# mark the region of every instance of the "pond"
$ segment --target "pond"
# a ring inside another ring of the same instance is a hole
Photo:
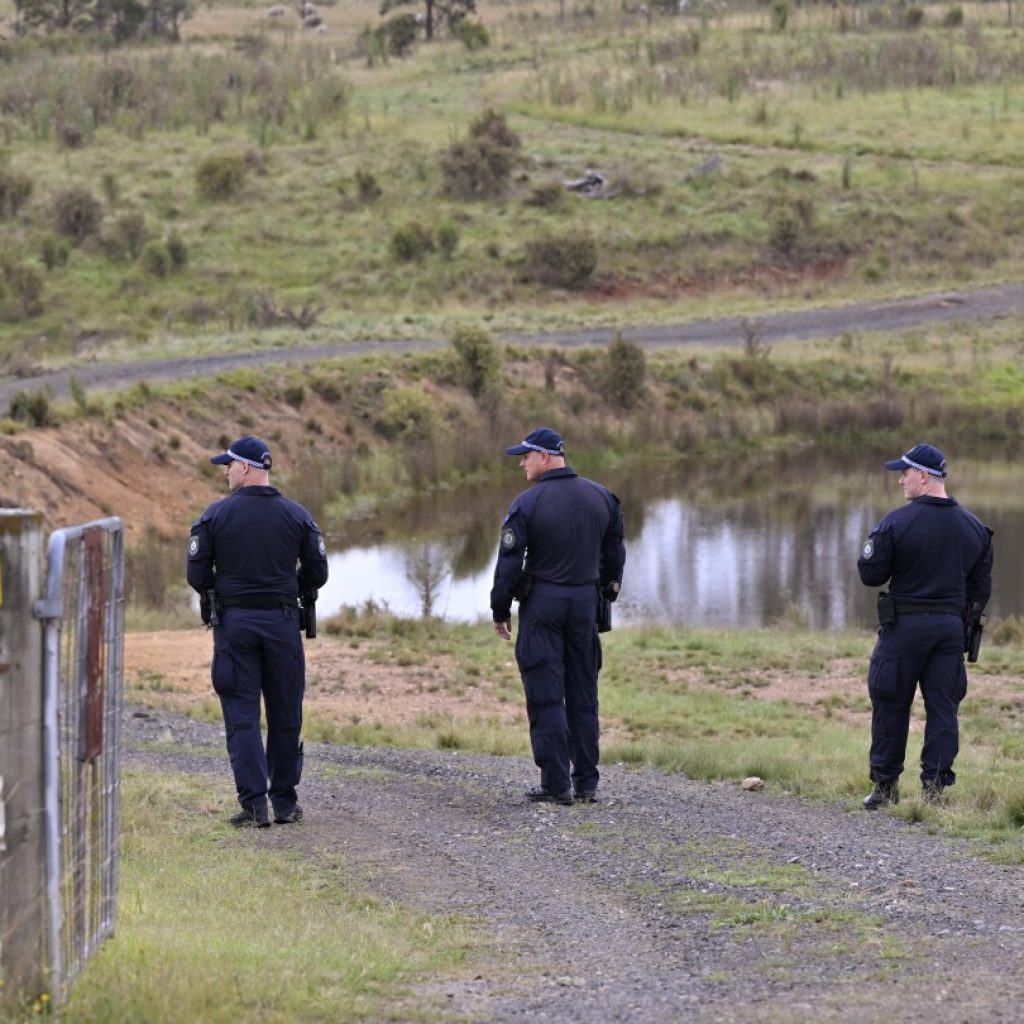
[[[874,623],[874,591],[860,584],[855,562],[868,532],[885,512],[904,503],[895,474],[881,466],[899,452],[821,452],[809,449],[770,454],[633,462],[594,475],[619,495],[625,512],[627,559],[622,596],[616,606],[616,623],[677,623],[723,627],[761,627],[787,619],[820,630],[866,627]],[[401,616],[427,611],[453,621],[489,618],[489,593],[500,524],[513,496],[526,487],[515,459],[489,483],[423,496],[329,538],[331,577],[320,598],[319,614],[326,617],[345,605],[382,604]],[[947,490],[996,531],[995,591],[988,611],[995,616],[1024,615],[1024,589],[1019,567],[1024,539],[1024,494],[1014,453],[1002,451],[951,461]]]

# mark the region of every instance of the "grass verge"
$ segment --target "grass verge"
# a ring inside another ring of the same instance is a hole
[[[264,1022],[388,1020],[418,977],[457,970],[468,950],[468,935],[458,920],[411,913],[403,907],[361,894],[353,885],[341,860],[325,861],[270,847],[263,832],[234,833],[210,813],[182,814],[182,808],[209,806],[209,780],[132,771],[124,776],[120,908],[117,933],[86,966],[60,1019],[91,1024],[199,1021],[209,1024],[259,1019]],[[404,1008],[402,1019],[418,1019],[425,1009]]]

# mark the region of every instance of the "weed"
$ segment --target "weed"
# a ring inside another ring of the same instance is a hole
[[[87,188],[75,187],[59,193],[54,199],[53,208],[56,230],[77,244],[98,232],[103,218],[103,211],[99,200]]]

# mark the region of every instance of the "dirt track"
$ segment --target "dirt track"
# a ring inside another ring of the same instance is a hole
[[[460,914],[475,922],[482,949],[464,976],[426,979],[389,1018],[560,1024],[694,1022],[920,1021],[932,1024],[1018,1020],[1024,989],[1024,870],[986,864],[966,843],[934,838],[920,826],[838,805],[822,806],[615,766],[605,768],[601,804],[568,808],[528,804],[520,794],[537,772],[526,759],[310,744],[301,795],[307,814],[302,824],[239,835],[237,841],[290,849],[334,863],[340,854],[360,887],[430,912]],[[230,792],[221,730],[163,712],[128,712],[125,734],[128,766],[209,775],[216,791]],[[227,805],[210,818],[213,829],[231,811]]]
[[[1024,284],[1010,284],[986,288],[938,293],[915,297],[755,317],[763,344],[772,344],[784,340],[834,336],[849,332],[897,331],[927,324],[999,318],[1018,314],[1024,307]],[[69,397],[69,377],[72,372],[86,389],[117,389],[145,380],[154,381],[211,375],[235,368],[321,360],[384,349],[393,352],[421,351],[443,347],[443,340],[426,338],[412,341],[383,340],[267,349],[196,358],[122,363],[84,364],[52,373],[0,381],[0,410],[5,410],[13,393],[48,388],[57,399]],[[671,325],[625,329],[622,336],[647,347],[726,346],[744,343],[743,317],[731,317]],[[608,343],[612,332],[606,328],[533,335],[508,335],[502,341],[573,347]]]

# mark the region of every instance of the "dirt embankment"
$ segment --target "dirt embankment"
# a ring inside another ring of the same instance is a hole
[[[122,409],[116,415],[83,417],[56,427],[26,429],[0,441],[0,506],[40,510],[48,527],[53,529],[111,515],[122,518],[131,544],[151,530],[166,538],[187,535],[192,515],[226,492],[222,472],[208,458],[243,433],[256,433],[268,441],[282,467],[298,459],[332,459],[351,447],[353,438],[345,436],[338,413],[316,395],[308,394],[299,410],[272,393],[264,396],[211,386],[209,400],[183,403],[170,398],[151,398],[143,408]],[[310,436],[309,422],[318,423],[320,432]]]

